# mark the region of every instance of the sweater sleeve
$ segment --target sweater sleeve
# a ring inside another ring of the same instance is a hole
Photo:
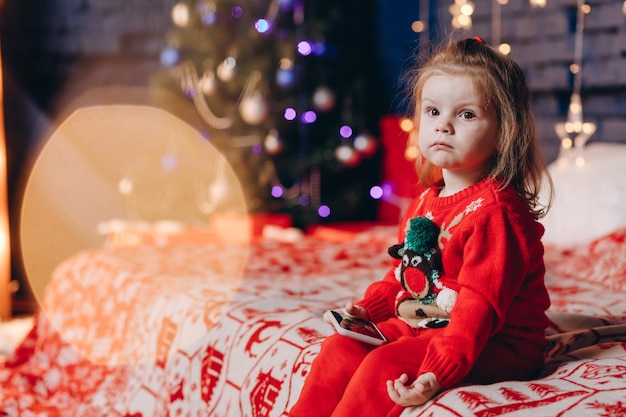
[[[460,289],[456,303],[451,313],[450,323],[433,338],[427,350],[426,356],[421,366],[420,373],[433,372],[444,389],[457,384],[467,376],[490,337],[498,333],[509,319],[509,310],[529,273],[529,268],[535,268],[537,253],[532,247],[540,243],[541,233],[533,232],[538,229],[529,221],[520,221],[520,217],[509,213],[495,205],[494,210],[487,210],[478,215],[467,225],[456,232],[456,242],[449,241],[451,251],[457,250],[462,262],[457,279]],[[543,314],[543,306],[529,304],[526,308],[528,313],[537,317]],[[543,266],[543,260],[538,260]]]
[[[363,299],[357,302],[358,305],[362,306],[367,310],[370,320],[376,323],[380,322],[395,316],[395,299],[397,295],[402,288],[399,282],[395,279],[394,270],[390,269],[386,274],[382,280],[372,283],[366,290]]]

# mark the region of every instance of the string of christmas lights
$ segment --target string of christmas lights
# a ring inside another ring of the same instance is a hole
[[[577,16],[575,34],[575,39],[574,60],[569,70],[574,74],[573,87],[566,122],[555,124],[555,130],[561,141],[561,148],[558,160],[560,164],[567,164],[573,159],[577,166],[584,166],[584,161],[583,150],[586,143],[596,130],[595,123],[584,121],[581,95],[582,83],[584,27],[584,16],[591,11],[591,7],[583,0],[578,0],[577,5]]]

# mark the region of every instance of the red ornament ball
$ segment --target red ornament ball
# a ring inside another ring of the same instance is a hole
[[[377,142],[375,138],[369,135],[365,134],[359,134],[354,140],[353,145],[356,150],[362,154],[367,157],[372,156],[376,152],[377,148]]]

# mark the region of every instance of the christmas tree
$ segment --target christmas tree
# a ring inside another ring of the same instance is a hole
[[[174,6],[172,13],[173,25],[161,56],[164,72],[154,79],[157,84],[192,102],[203,123],[203,134],[224,153],[242,182],[250,212],[289,213],[295,226],[302,227],[318,223],[349,220],[369,220],[375,218],[376,202],[370,195],[370,189],[379,182],[378,122],[388,105],[382,98],[375,21],[375,1],[283,0],[183,0]]]

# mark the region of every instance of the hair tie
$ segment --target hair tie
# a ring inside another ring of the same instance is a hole
[[[473,39],[477,42],[481,44],[485,44],[485,41],[479,36],[475,36]]]

